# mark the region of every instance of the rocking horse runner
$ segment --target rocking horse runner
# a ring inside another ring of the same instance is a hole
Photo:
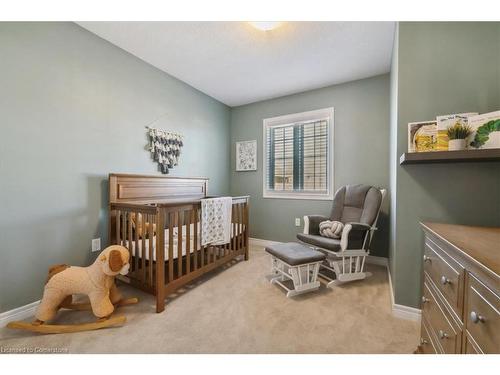
[[[114,307],[137,303],[137,298],[123,299],[115,284],[114,279],[116,275],[120,274],[124,275],[128,273],[129,267],[129,252],[124,246],[114,245],[105,249],[90,267],[76,267],[65,265],[58,265],[50,268],[47,282],[44,289],[43,297],[35,315],[36,319],[33,323],[21,322],[12,322],[7,325],[8,328],[28,330],[41,333],[63,333],[98,329],[123,324],[126,320],[125,316],[110,316],[114,311]],[[74,310],[91,310],[98,319],[96,322],[70,325],[46,324],[46,322],[53,319],[61,307]],[[89,297],[90,303],[73,304],[72,299],[73,294],[84,294]]]

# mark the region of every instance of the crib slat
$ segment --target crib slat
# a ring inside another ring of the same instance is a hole
[[[122,223],[121,228],[122,232],[121,237],[122,240],[121,245],[124,246],[127,237],[126,234],[126,223],[127,211],[124,211],[122,214]]]
[[[194,231],[194,245],[193,243],[194,249],[194,270],[198,270],[198,251],[199,253],[198,244],[198,211],[196,207],[193,210],[193,221],[194,225],[193,229]]]
[[[235,248],[234,243],[235,245],[234,238],[234,234],[235,236],[234,229],[235,215],[235,205],[233,202],[231,212],[231,226],[232,234],[230,238],[230,242],[228,244],[228,254],[232,254],[233,253]]]
[[[240,205],[236,204],[234,206],[234,227],[233,231],[234,241],[234,250],[237,251],[239,250],[238,231],[238,229],[239,223],[238,225],[239,219],[239,206]]]
[[[236,209],[234,203],[232,206],[232,239],[231,237],[232,244],[232,248],[233,252],[236,251]]]
[[[244,206],[243,204],[239,204],[240,208],[239,227],[239,232],[240,250],[242,250],[244,246],[243,239],[243,224],[244,210]]]
[[[235,233],[236,241],[236,250],[239,251],[240,249],[240,242],[239,229],[240,223],[239,225],[240,219],[240,204],[237,204],[236,207],[236,223],[235,227],[236,227]]]
[[[142,269],[141,276],[141,281],[143,284],[146,280],[146,256],[145,252],[146,248],[145,243],[146,245],[146,223],[147,215],[143,213],[142,217],[141,230],[141,271]]]
[[[245,204],[243,203],[241,203],[241,214],[240,229],[240,233],[241,249],[244,249],[245,245],[244,238],[244,229],[245,211]]]
[[[202,231],[202,224],[201,220],[202,220],[200,217],[200,252],[201,268],[204,267],[206,258],[205,260],[206,252],[207,248],[202,243],[203,239],[201,235]]]
[[[128,241],[128,247],[130,255],[132,255],[132,248],[133,244],[132,237],[133,239],[132,232],[132,225],[131,212],[129,211],[127,216],[127,231],[128,237],[127,235]],[[133,266],[132,264],[131,266]]]
[[[241,247],[244,251],[245,247],[245,230],[246,226],[245,223],[246,211],[246,207],[245,203],[242,203],[241,206],[241,235],[240,233],[241,239]]]
[[[178,278],[182,276],[183,272],[182,271],[182,260],[183,256],[182,251],[183,239],[182,232],[183,234],[182,226],[183,228],[182,222],[183,224],[183,216],[184,216],[182,211],[177,211],[178,218],[177,223],[177,262],[177,276]]]
[[[154,244],[153,240],[154,238],[154,234],[153,227],[154,223],[153,218],[154,220],[154,215],[148,215],[149,223],[148,227],[149,251],[149,282],[150,286],[153,286],[154,284],[153,272],[154,268],[154,258],[153,254]]]
[[[165,214],[164,210],[159,209],[161,210],[157,210],[156,218],[157,220],[156,227],[157,231],[156,236],[156,284],[155,288],[156,292],[156,308],[157,312],[161,312],[164,308],[165,292],[165,279],[164,275],[165,271],[165,235],[164,231],[165,227]]]
[[[191,250],[191,238],[190,236],[191,232],[190,228],[191,222],[191,215],[192,211],[190,210],[186,210],[188,211],[184,211],[184,220],[186,227],[186,274],[189,274],[191,265],[190,266]]]
[[[139,248],[139,218],[140,216],[142,220],[142,214],[141,217],[139,213],[135,213],[136,220],[135,225],[135,240],[134,238],[135,246],[135,252],[134,261],[135,259],[134,266],[134,275],[137,279],[138,276],[139,268],[139,255],[140,257]]]
[[[120,232],[121,216],[121,212],[122,211],[118,210],[116,212],[116,234],[116,244],[120,245],[122,244],[121,239]]]
[[[245,248],[245,203],[241,203],[241,212],[240,231],[240,237],[241,245],[240,247],[243,251]]]
[[[239,248],[241,249],[239,250],[243,249],[243,210],[244,208],[242,203],[240,203],[238,204],[239,210],[239,215],[238,220],[239,218],[238,229],[238,240],[240,244]]]
[[[169,282],[173,281],[173,264],[174,260],[173,251],[173,243],[174,245],[173,234],[174,227],[175,221],[174,223],[175,217],[175,212],[170,212],[169,215],[169,224],[168,228],[169,242],[169,247],[168,251],[169,257],[168,262]]]
[[[245,260],[249,260],[249,206],[248,199],[245,203],[245,214],[244,218],[245,230],[244,238],[245,248]]]

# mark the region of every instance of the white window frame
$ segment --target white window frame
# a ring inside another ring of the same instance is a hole
[[[293,199],[306,200],[333,200],[334,190],[334,108],[331,107],[322,109],[280,116],[269,118],[263,120],[263,198]],[[316,193],[312,191],[296,192],[276,191],[267,189],[268,161],[268,143],[266,138],[267,134],[267,128],[294,124],[298,122],[302,122],[320,119],[328,119],[328,142],[327,146],[328,150],[327,161],[327,193]]]

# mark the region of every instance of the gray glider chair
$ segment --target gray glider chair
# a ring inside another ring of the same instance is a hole
[[[297,234],[297,238],[303,243],[327,254],[326,262],[320,267],[335,273],[336,280],[320,272],[321,276],[329,281],[328,286],[334,285],[335,281],[344,282],[363,279],[370,276],[370,272],[364,272],[365,260],[370,251],[369,246],[374,233],[382,202],[387,190],[359,184],[360,185],[348,185],[340,188],[335,194],[330,217],[315,215],[304,216],[304,232]],[[327,220],[338,221],[344,224],[343,230],[339,239],[324,237],[319,234],[319,223]]]

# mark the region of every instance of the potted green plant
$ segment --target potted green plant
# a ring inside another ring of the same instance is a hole
[[[452,126],[447,128],[447,133],[449,140],[448,146],[448,150],[452,151],[461,150],[465,150],[466,146],[466,139],[471,135],[472,131],[471,127],[467,125],[464,125],[459,122]]]

